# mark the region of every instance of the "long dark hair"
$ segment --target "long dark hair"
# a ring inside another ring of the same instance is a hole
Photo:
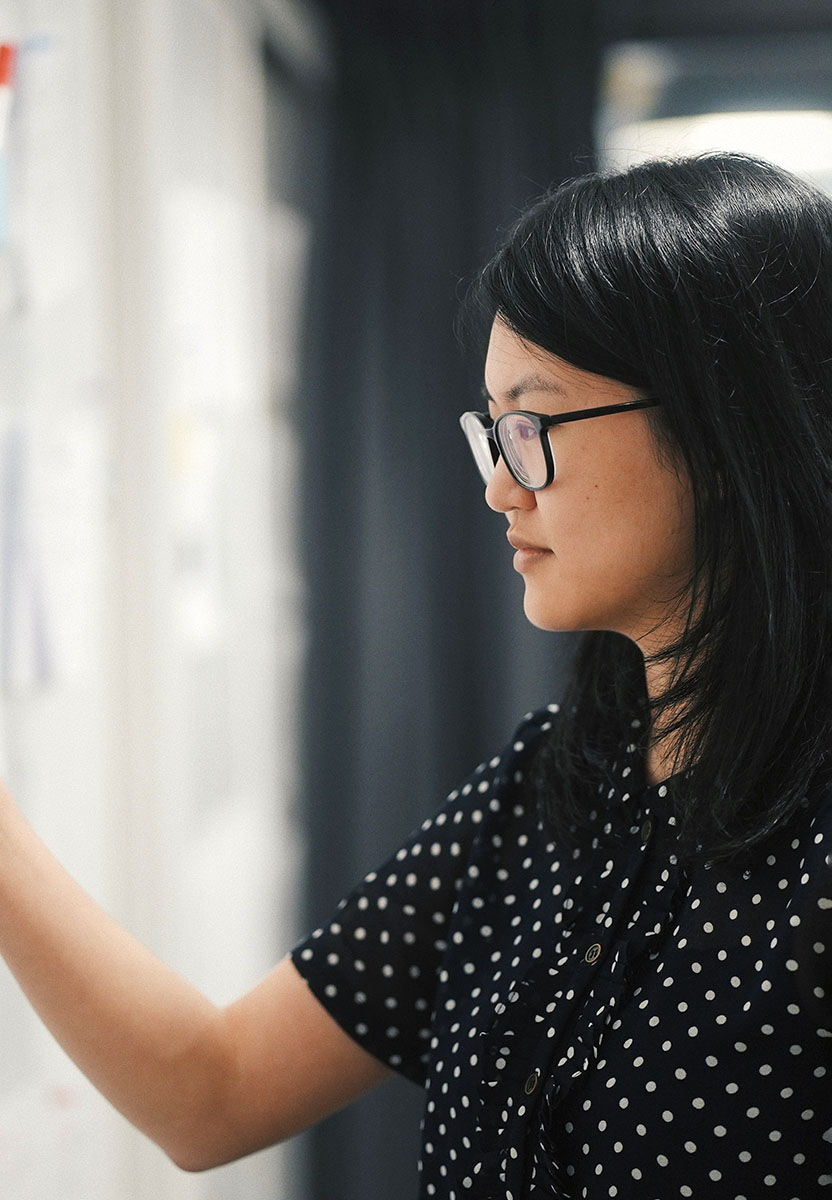
[[[646,163],[621,173],[588,175],[563,184],[526,211],[473,286],[477,305],[527,341],[584,369],[643,389],[663,402],[649,413],[659,453],[668,454],[691,479],[695,510],[694,599],[683,636],[661,653],[670,668],[667,690],[648,704],[641,652],[622,636],[601,631],[584,635],[564,713],[539,755],[539,776],[548,815],[560,832],[579,825],[586,810],[587,780],[626,735],[635,711],[658,737],[675,735],[682,844],[711,858],[729,856],[759,842],[791,817],[826,764],[832,714],[832,200],[786,171],[741,154],[712,155]]]

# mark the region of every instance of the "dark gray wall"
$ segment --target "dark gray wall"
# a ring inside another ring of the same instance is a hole
[[[361,874],[378,863],[475,763],[503,743],[522,712],[559,694],[573,643],[529,628],[521,613],[522,584],[512,573],[501,518],[489,513],[457,424],[458,413],[478,403],[482,347],[462,351],[453,330],[465,282],[492,250],[498,231],[551,182],[593,166],[592,129],[600,53],[606,41],[628,38],[832,28],[829,0],[584,0],[320,0],[334,48],[329,84],[292,81],[298,132],[295,187],[314,224],[313,263],[306,310],[304,366],[295,415],[305,463],[301,496],[310,639],[303,721],[302,813],[311,846],[304,922],[310,927],[324,919]],[[303,1143],[308,1200],[405,1200],[414,1195],[421,1094],[404,1083],[392,1085],[307,1135]]]

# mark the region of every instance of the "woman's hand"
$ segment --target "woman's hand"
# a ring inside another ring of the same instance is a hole
[[[318,1003],[287,958],[251,992],[227,1008],[219,1008],[164,965],[113,920],[68,875],[27,824],[5,789],[0,786],[0,952],[45,1024],[90,1080],[128,1119],[160,1145],[179,1167],[196,1171],[238,1158],[304,1129],[387,1078],[390,1072],[353,1042]]]

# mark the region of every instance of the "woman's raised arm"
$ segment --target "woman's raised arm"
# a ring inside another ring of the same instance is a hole
[[[225,1009],[216,1006],[166,966],[108,916],[63,869],[26,822],[4,789],[0,789],[0,952],[45,1024],[94,1085],[134,1124],[154,1140],[182,1169],[199,1170],[227,1162],[297,1133],[389,1077],[389,1070],[356,1045],[320,1006],[287,958],[252,991]]]

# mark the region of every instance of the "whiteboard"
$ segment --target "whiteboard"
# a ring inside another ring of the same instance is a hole
[[[284,329],[279,368],[269,354],[269,302],[296,314],[307,234],[296,214],[277,212],[266,193],[264,85],[252,22],[227,0],[0,0],[0,37],[22,48],[6,146],[7,224],[0,223],[0,769],[33,824],[85,887],[167,961],[221,1003],[255,982],[295,938],[293,895],[301,849],[291,815],[296,781],[294,703],[303,657],[303,582],[298,573],[292,496],[282,494],[279,532],[274,513],[276,463],[287,490],[296,462],[287,404],[297,328]],[[287,1153],[277,1150],[203,1176],[185,1176],[111,1111],[56,1047],[0,966],[0,1172],[3,1200],[300,1200]]]

